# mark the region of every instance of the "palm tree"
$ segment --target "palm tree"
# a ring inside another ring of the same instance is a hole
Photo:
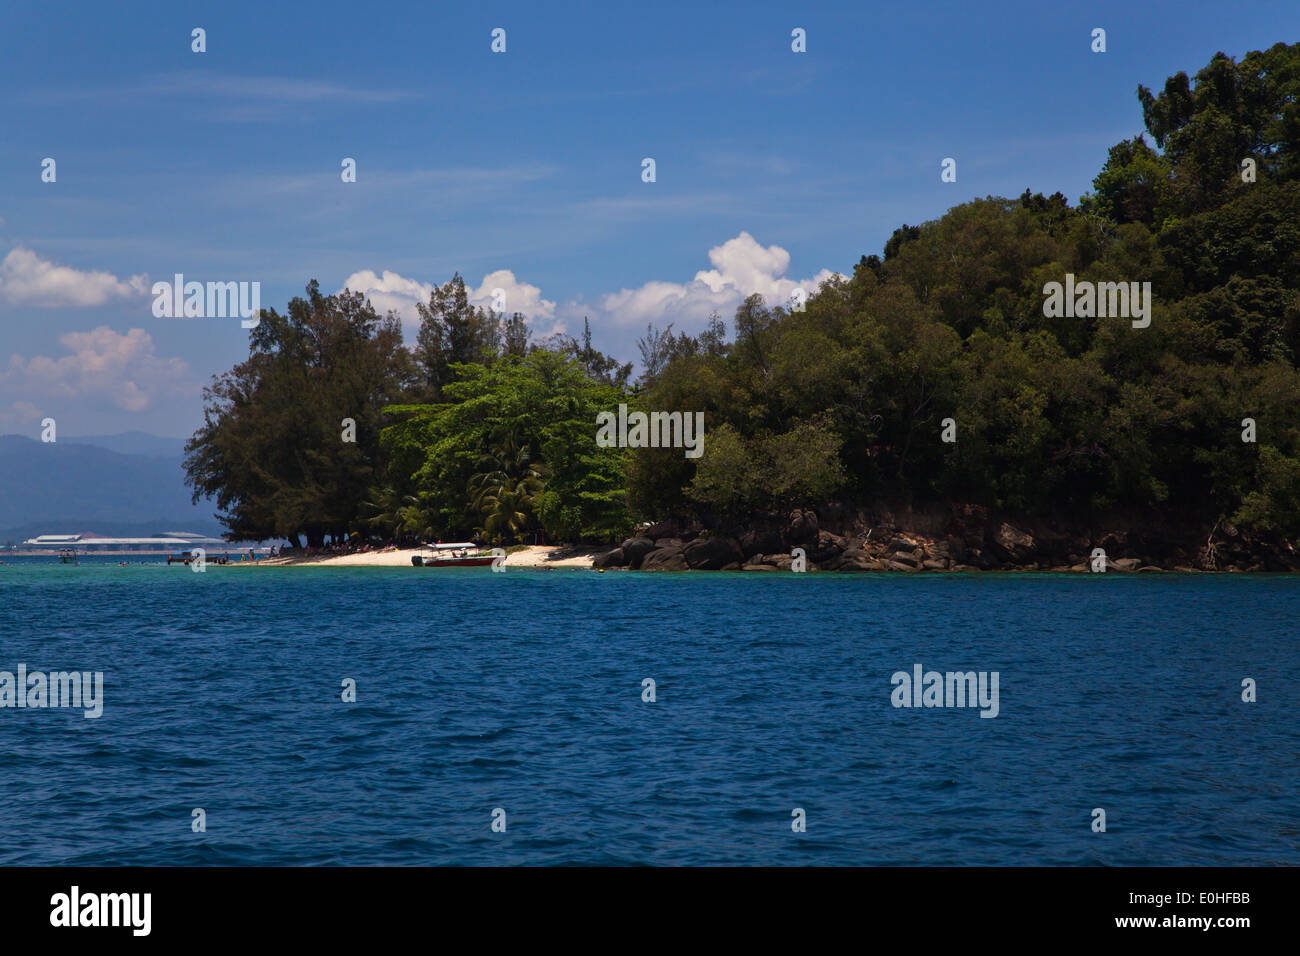
[[[492,541],[518,537],[526,528],[533,516],[533,500],[543,489],[548,470],[542,463],[534,461],[529,444],[516,444],[513,436],[507,436],[506,440],[480,459],[477,472],[468,483],[473,508],[484,519],[483,532]]]
[[[371,488],[370,499],[362,502],[362,524],[369,529],[379,531],[386,539],[395,540],[405,533],[414,535],[426,540],[434,535],[433,523],[422,501],[414,495],[403,495],[392,486]]]

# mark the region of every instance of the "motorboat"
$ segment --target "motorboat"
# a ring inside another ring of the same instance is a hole
[[[434,568],[445,567],[478,567],[487,566],[499,559],[504,560],[504,553],[496,555],[484,551],[482,547],[472,542],[446,543],[424,544],[425,553],[413,555],[411,561],[413,566]]]

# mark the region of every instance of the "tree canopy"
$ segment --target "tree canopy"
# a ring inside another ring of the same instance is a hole
[[[1228,519],[1286,536],[1300,535],[1300,295],[1300,45],[1278,45],[1235,61],[1219,53],[1192,79],[1176,73],[1158,95],[1138,87],[1147,134],[1114,145],[1089,194],[1073,205],[1059,193],[973,199],[935,220],[896,229],[880,255],[863,255],[849,277],[828,280],[796,312],[752,294],[739,305],[729,328],[715,312],[697,334],[651,327],[640,343],[641,373],[594,349],[590,332],[531,344],[524,321],[474,308],[458,275],[420,304],[420,335],[408,352],[395,316],[381,317],[355,293],[321,296],[314,280],[282,315],[267,309],[253,334],[249,359],[216,380],[206,393],[205,424],[188,444],[188,475],[196,496],[213,495],[233,536],[342,535],[362,526],[423,536],[480,534],[490,540],[617,538],[638,521],[682,515],[735,523],[777,510],[837,501],[957,501],[1084,524],[1114,512],[1169,516],[1192,526]],[[640,409],[705,413],[704,457],[687,459],[678,448],[598,448],[595,416],[624,403]],[[1151,283],[1151,325],[1136,329],[1126,317],[1045,316],[1044,285],[1070,275],[1079,283]],[[342,418],[356,420],[356,443],[338,440]]]

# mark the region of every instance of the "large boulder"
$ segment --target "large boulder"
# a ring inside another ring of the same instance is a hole
[[[828,570],[834,570],[842,572],[864,572],[885,570],[885,563],[876,559],[864,549],[858,548],[845,551],[839,558],[835,559],[826,566]]]
[[[733,538],[718,536],[695,538],[684,546],[682,553],[689,568],[696,570],[719,570],[733,563],[738,565],[746,559],[739,544]]]
[[[823,530],[818,532],[816,544],[809,548],[809,557],[821,564],[839,557],[849,546],[847,539],[827,531]]]
[[[1035,554],[1035,541],[1031,535],[1005,522],[992,534],[990,543],[996,556],[1003,561],[1021,564],[1032,562]]]
[[[681,523],[674,519],[670,519],[651,526],[643,531],[644,536],[656,541],[665,538],[675,538],[681,536]]]
[[[739,540],[740,546],[746,558],[752,558],[757,555],[780,552],[783,548],[783,544],[779,535],[774,531],[761,531],[751,530],[744,533]]]
[[[626,565],[633,570],[639,569],[643,560],[656,546],[654,540],[644,536],[637,536],[626,540],[622,543],[621,550],[626,558]]]
[[[593,560],[592,567],[596,569],[603,569],[623,567],[627,565],[627,559],[624,551],[620,548],[616,548],[598,556]]]
[[[795,545],[806,547],[815,547],[818,538],[819,524],[816,513],[809,509],[795,509],[790,515],[786,535],[787,539]]]
[[[648,571],[684,571],[689,568],[683,555],[683,549],[680,547],[658,548],[647,555],[642,562],[639,570]]]

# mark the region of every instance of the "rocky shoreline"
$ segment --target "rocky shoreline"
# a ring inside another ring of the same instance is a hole
[[[786,516],[770,516],[757,527],[743,529],[709,528],[696,521],[669,520],[650,526],[594,560],[593,568],[647,571],[790,571],[796,547],[804,550],[807,571],[923,573],[927,572],[1022,571],[1091,573],[1091,556],[1098,547],[1106,553],[1106,571],[1126,573],[1300,572],[1300,555],[1291,542],[1245,532],[1222,520],[1211,528],[1174,530],[1157,526],[1134,530],[1121,520],[1102,533],[1069,530],[1039,522],[1014,522],[976,506],[956,505],[946,510],[865,513],[837,505],[819,512],[798,508]]]

